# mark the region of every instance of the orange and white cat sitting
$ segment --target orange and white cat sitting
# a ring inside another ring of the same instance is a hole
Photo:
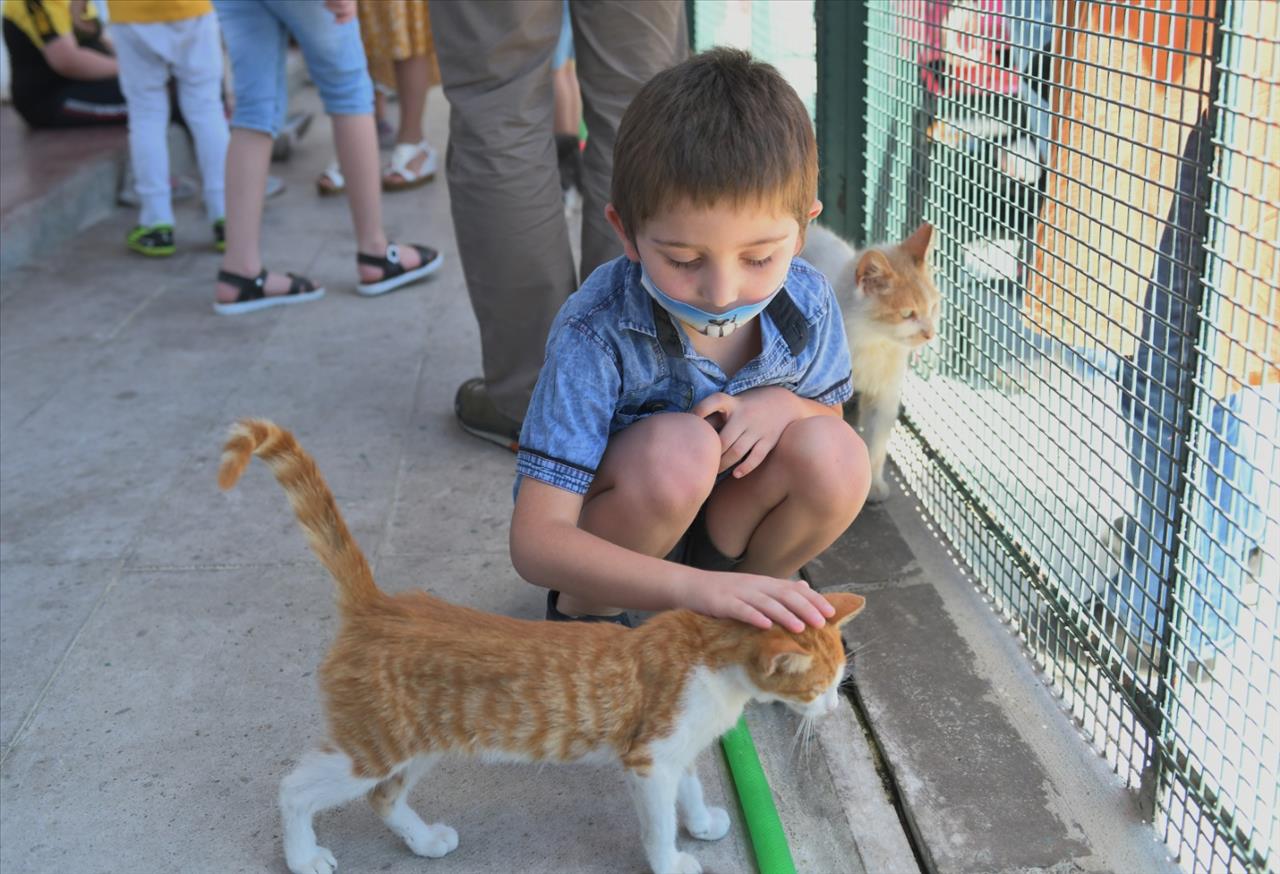
[[[872,473],[869,501],[883,501],[890,492],[884,473],[888,440],[898,416],[902,388],[910,353],[934,339],[940,314],[940,295],[934,283],[927,257],[932,236],[932,226],[924,223],[906,239],[896,244],[870,247],[859,252],[828,229],[810,224],[801,257],[828,276],[842,310],[851,353],[853,389],[858,395],[858,427],[868,447]]]
[[[265,420],[244,420],[233,428],[223,452],[218,484],[226,490],[235,484],[255,453],[271,467],[289,498],[312,547],[336,581],[341,628],[319,672],[328,724],[328,744],[304,756],[280,787],[286,862],[293,874],[329,874],[337,866],[333,854],[316,844],[312,815],[366,794],[381,819],[418,855],[440,858],[458,847],[458,834],[446,824],[426,824],[405,802],[411,787],[443,755],[463,755],[491,761],[621,763],[640,814],[643,849],[654,874],[697,874],[698,860],[677,848],[677,818],[692,837],[719,840],[731,827],[726,811],[705,805],[695,763],[697,755],[737,721],[748,700],[781,701],[809,720],[836,709],[846,661],[839,628],[863,608],[865,599],[852,593],[827,595],[836,611],[825,627],[794,634],[777,627],[767,631],[682,610],[661,613],[633,631],[614,624],[523,621],[456,606],[418,590],[391,595],[381,592],[315,464],[290,433]]]

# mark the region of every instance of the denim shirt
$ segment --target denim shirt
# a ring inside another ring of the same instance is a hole
[[[850,357],[840,312],[827,278],[803,260],[793,258],[782,290],[761,317],[762,352],[729,378],[716,363],[693,350],[681,326],[654,303],[639,281],[640,265],[621,256],[595,270],[562,307],[549,332],[545,360],[524,420],[517,463],[517,483],[524,475],[575,493],[586,494],[611,436],[639,420],[659,412],[688,412],[705,397],[720,391],[733,396],[760,386],[783,386],[797,395],[828,405],[845,402],[852,394]]]

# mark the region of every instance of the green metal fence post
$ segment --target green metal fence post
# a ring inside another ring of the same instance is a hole
[[[817,0],[815,7],[817,42],[817,74],[816,127],[820,164],[819,196],[824,205],[823,223],[857,245],[865,243],[865,206],[866,180],[864,152],[866,138],[867,44],[868,4],[859,0]]]

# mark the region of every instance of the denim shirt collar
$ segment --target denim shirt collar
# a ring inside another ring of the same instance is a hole
[[[624,277],[623,311],[619,324],[623,328],[656,338],[667,355],[673,357],[702,358],[692,347],[674,319],[654,301],[640,283],[640,265],[636,262],[628,262]],[[809,332],[806,318],[784,287],[761,317],[762,335],[762,354],[770,351],[774,344],[784,344],[792,356],[797,356],[807,343]]]

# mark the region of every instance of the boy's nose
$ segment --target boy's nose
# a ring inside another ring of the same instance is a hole
[[[718,309],[722,309],[732,304],[737,298],[736,290],[726,278],[711,277],[702,290],[702,296],[707,303]]]

